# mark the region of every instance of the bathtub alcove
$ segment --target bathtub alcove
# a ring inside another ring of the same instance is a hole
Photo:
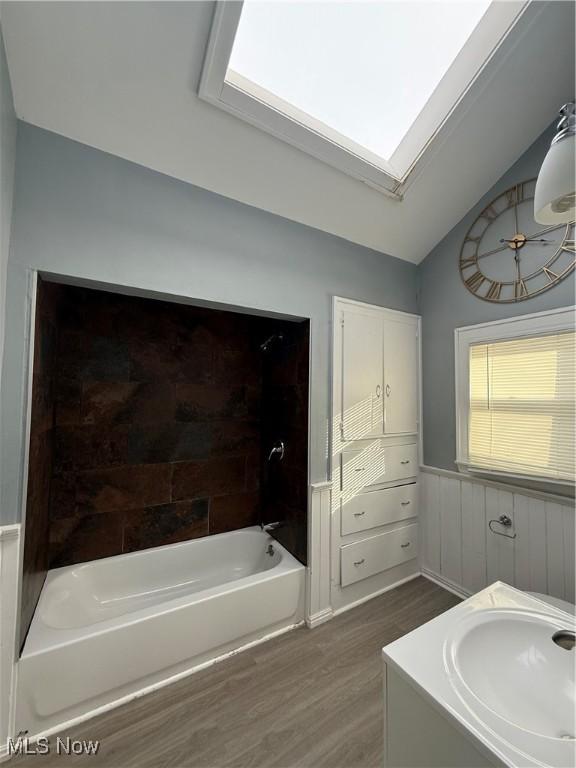
[[[224,655],[299,625],[303,621],[307,542],[309,321],[301,318],[272,317],[58,283],[39,278],[37,284],[21,613],[21,654],[18,664],[16,729],[36,736],[169,682]],[[268,523],[279,523],[272,531],[261,529]],[[282,443],[283,457],[271,449]]]

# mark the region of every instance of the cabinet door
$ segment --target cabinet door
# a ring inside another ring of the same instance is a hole
[[[385,318],[384,326],[385,406],[384,422],[386,434],[416,433],[418,429],[418,374],[419,376],[417,325],[415,320],[398,320]]]
[[[354,308],[343,312],[342,345],[342,385],[341,422],[343,426],[342,432],[344,440],[359,440],[383,434],[383,319],[378,313]]]

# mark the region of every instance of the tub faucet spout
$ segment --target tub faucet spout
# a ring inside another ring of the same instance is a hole
[[[281,522],[275,522],[267,524],[261,523],[261,528],[263,532],[268,533],[278,529],[281,525]]]

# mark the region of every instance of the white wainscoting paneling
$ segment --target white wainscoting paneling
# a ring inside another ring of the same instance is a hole
[[[7,756],[7,740],[14,735],[14,708],[16,647],[16,627],[18,612],[18,593],[20,550],[20,524],[0,526],[0,761]]]
[[[462,583],[462,529],[460,491],[460,485],[458,480],[451,478],[443,478],[439,489],[440,511],[440,532],[442,544],[440,551],[441,572],[450,581],[457,584]]]
[[[510,584],[514,584],[514,569],[516,541],[512,536],[517,532],[514,522],[514,495],[510,492],[491,487],[485,487],[485,512],[487,567],[487,576],[488,584],[500,580]],[[512,526],[508,529],[496,522],[501,516],[508,516],[512,521]],[[501,530],[501,535],[492,532],[488,527],[491,520],[494,530]]]
[[[462,584],[466,591],[473,593],[482,589],[487,584],[487,563],[485,525],[485,488],[481,484],[464,482],[460,484],[461,497],[462,543]]]
[[[500,580],[524,590],[541,592],[575,603],[575,513],[573,500],[481,479],[464,477],[457,473],[423,466],[421,477],[422,491],[420,509],[421,537],[421,570],[464,595],[475,593],[494,581]],[[489,520],[496,520],[505,514],[513,521],[510,529],[493,523],[495,529],[516,538],[509,538],[491,532],[488,526]]]
[[[439,574],[441,570],[441,536],[440,513],[440,479],[438,475],[431,473],[420,474],[420,484],[421,492],[419,509],[426,509],[426,514],[419,516],[421,530],[420,541],[420,565],[433,573]]]
[[[545,509],[546,505],[542,500],[516,494],[514,498],[514,509],[515,527],[517,532],[515,566],[515,585],[522,590],[540,592],[546,594],[548,590],[547,561],[547,551],[543,543],[547,542],[547,514]]]
[[[306,617],[307,625],[312,628],[333,617],[330,598],[331,526],[331,500],[332,482],[323,482],[311,485],[310,497],[309,538],[308,587]]]

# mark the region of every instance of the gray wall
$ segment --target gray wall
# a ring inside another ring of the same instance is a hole
[[[419,302],[423,331],[423,394],[424,464],[456,471],[455,457],[454,329],[458,327],[556,308],[573,304],[575,295],[573,278],[569,277],[559,285],[541,295],[517,304],[501,305],[485,302],[471,295],[461,282],[458,265],[459,251],[468,228],[488,202],[516,182],[530,179],[537,175],[554,133],[553,128],[541,136],[431,252],[418,268]]]
[[[33,269],[163,293],[311,318],[311,480],[318,481],[327,478],[327,428],[329,420],[329,388],[331,296],[335,294],[411,312],[416,311],[416,268],[410,264],[224,198],[26,124],[19,123],[12,248],[8,272],[8,319],[10,332],[6,340],[6,376],[2,401],[5,480],[2,509],[5,522],[19,518],[22,465],[26,344],[26,299],[29,270]]]
[[[0,392],[1,388],[2,365],[5,331],[5,307],[7,266],[10,243],[10,234],[12,214],[13,187],[16,150],[17,121],[14,109],[11,86],[9,76],[3,40],[0,26]],[[0,417],[0,433],[2,429],[2,422]],[[0,506],[0,519],[3,512]]]

